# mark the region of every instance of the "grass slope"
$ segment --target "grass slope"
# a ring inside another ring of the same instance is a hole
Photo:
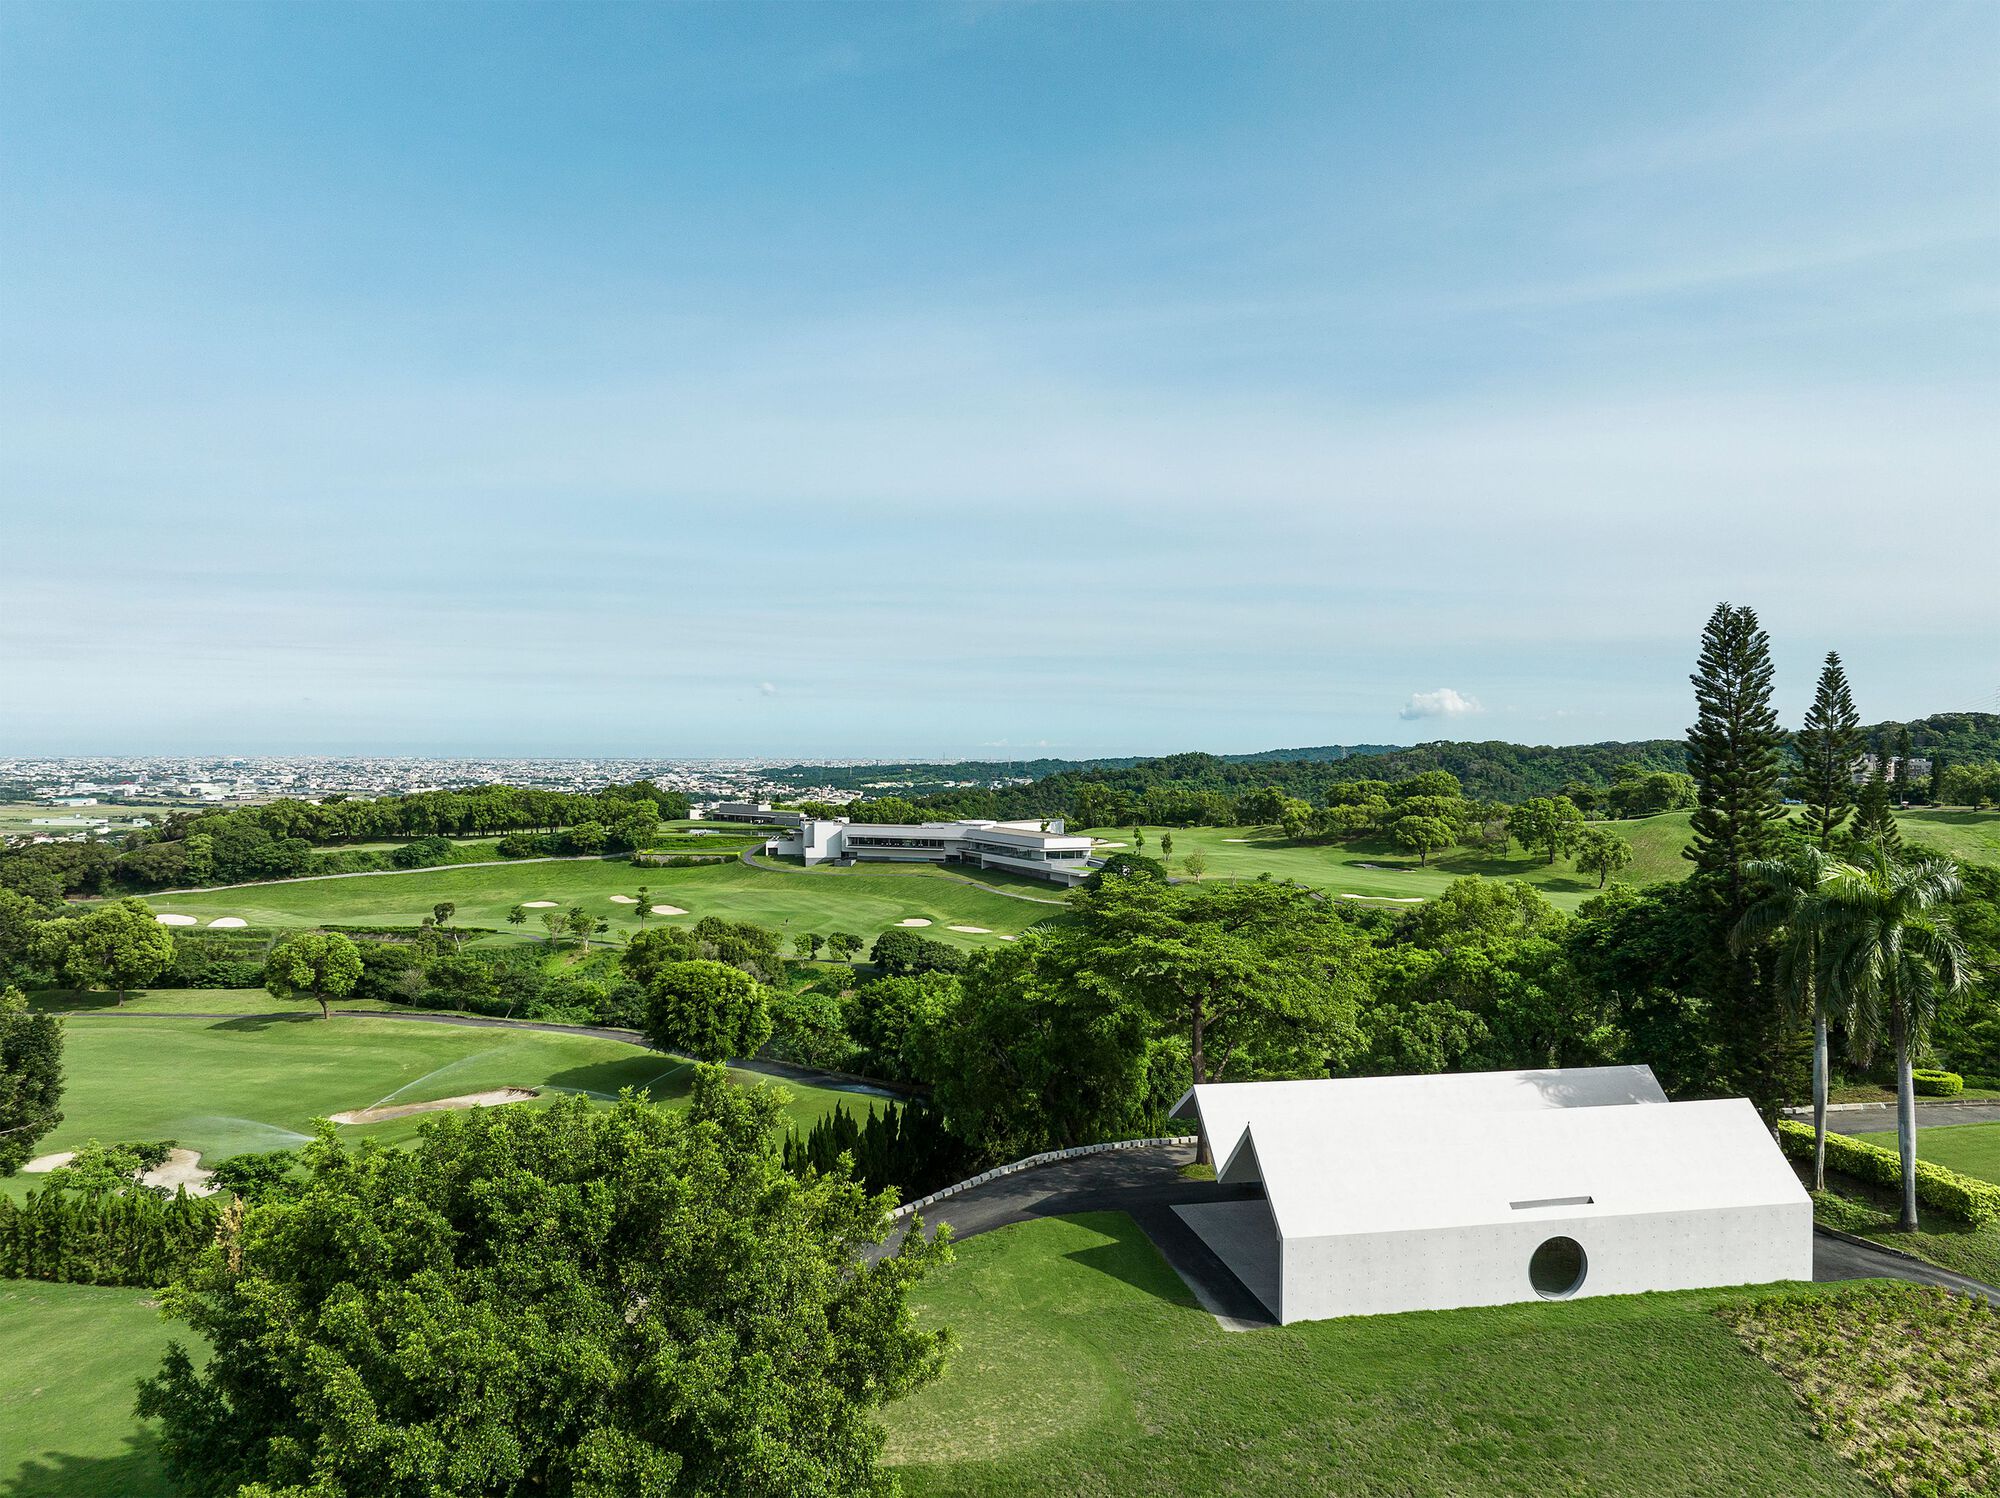
[[[137,1380],[155,1370],[171,1334],[189,1340],[184,1328],[176,1332],[158,1318],[154,1291],[20,1281],[0,1281],[0,1492],[11,1498],[167,1498],[172,1491],[159,1467],[153,1433],[131,1414]]]
[[[610,920],[615,931],[627,934],[642,928],[635,906],[612,901],[645,885],[653,902],[679,905],[690,913],[683,917],[651,917],[647,923],[690,921],[709,914],[751,921],[791,934],[844,930],[870,937],[910,916],[932,921],[926,935],[966,945],[995,942],[1000,934],[1014,934],[1057,910],[1057,906],[990,892],[929,867],[899,872],[797,870],[747,867],[737,862],[688,868],[637,868],[624,861],[585,859],[437,869],[377,876],[335,877],[147,898],[155,913],[192,915],[202,922],[233,915],[257,927],[295,927],[329,923],[417,926],[440,901],[457,905],[456,924],[538,936],[543,928],[533,918],[521,929],[507,926],[507,911],[518,902],[553,899],[561,909],[577,904]],[[983,936],[950,932],[951,924],[984,926],[996,934]],[[1043,900],[1055,897],[1045,886],[1036,891]]]
[[[1595,877],[1579,873],[1567,858],[1550,867],[1545,857],[1516,849],[1505,855],[1459,847],[1432,856],[1426,866],[1385,838],[1340,844],[1296,844],[1285,840],[1276,828],[1145,828],[1145,854],[1158,858],[1162,832],[1172,834],[1174,873],[1181,875],[1180,859],[1198,847],[1208,859],[1207,878],[1250,878],[1267,873],[1338,893],[1372,899],[1431,898],[1455,878],[1469,875],[1523,880],[1565,909],[1574,909],[1599,891]],[[1635,861],[1617,878],[1634,885],[1679,881],[1693,869],[1683,853],[1690,839],[1690,813],[1684,811],[1600,824],[1632,845]],[[2000,813],[1916,810],[1897,814],[1905,839],[1965,861],[2000,866]],[[1130,847],[1132,828],[1088,828],[1089,835]]]
[[[1859,1498],[1871,1490],[1812,1435],[1785,1386],[1747,1354],[1712,1312],[1731,1292],[1626,1297],[1324,1322],[1249,1333],[1222,1333],[1139,1231],[1122,1213],[1035,1221],[977,1237],[958,1247],[958,1261],[918,1292],[925,1318],[955,1329],[962,1348],[946,1378],[892,1409],[890,1452],[908,1494],[1156,1495],[1310,1493],[1392,1495],[1812,1493]]]
[[[305,1017],[203,1020],[79,1015],[67,1021],[65,1120],[38,1148],[44,1153],[72,1148],[86,1140],[174,1139],[211,1161],[231,1155],[297,1146],[319,1116],[379,1104],[420,1102],[507,1086],[586,1091],[609,1099],[625,1087],[645,1087],[662,1103],[686,1096],[688,1063],[610,1040],[521,1029],[472,1028],[385,1020]],[[804,1127],[842,1103],[867,1105],[855,1095],[787,1084],[789,1116]],[[408,1139],[424,1119],[419,1115],[372,1125],[342,1127],[344,1138]],[[17,1196],[37,1178],[19,1175],[0,1183],[0,1189]],[[756,1073],[737,1072],[745,1085],[767,1085]]]

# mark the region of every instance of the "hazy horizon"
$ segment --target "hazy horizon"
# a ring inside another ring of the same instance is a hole
[[[1114,755],[1458,739],[1570,744],[1680,735],[1700,628],[1718,600],[1754,605],[1773,639],[1780,713],[1797,724],[1826,650],[1840,650],[1867,721],[2000,706],[2000,171],[2000,5],[1478,5],[627,7],[163,4],[0,8],[0,753],[355,753],[942,759]]]

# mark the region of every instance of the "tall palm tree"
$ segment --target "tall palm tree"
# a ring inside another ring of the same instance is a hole
[[[1821,848],[1806,846],[1781,859],[1751,861],[1744,871],[1754,886],[1766,891],[1744,912],[1731,936],[1731,947],[1739,951],[1767,938],[1775,940],[1774,984],[1789,1019],[1796,1023],[1809,1019],[1813,1030],[1812,1104],[1815,1139],[1813,1190],[1824,1190],[1827,1097],[1829,1082],[1829,1033],[1831,1021],[1845,1019],[1847,1006],[1836,998],[1826,972],[1829,907],[1825,888],[1837,861]]]
[[[1941,999],[1962,990],[1973,975],[1948,907],[1963,891],[1958,869],[1950,859],[1928,855],[1902,862],[1878,844],[1860,849],[1856,862],[1835,864],[1822,887],[1826,910],[1826,978],[1832,998],[1851,1007],[1857,1028],[1871,1037],[1885,1032],[1894,1049],[1898,1100],[1898,1135],[1902,1183],[1902,1229],[1916,1230],[1916,1132],[1912,1056],[1923,1040]]]

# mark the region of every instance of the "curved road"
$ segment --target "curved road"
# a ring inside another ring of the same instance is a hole
[[[1199,1300],[1227,1330],[1273,1325],[1270,1315],[1212,1250],[1172,1210],[1172,1206],[1255,1198],[1259,1188],[1186,1180],[1178,1171],[1193,1158],[1192,1146],[1162,1146],[1074,1158],[1002,1177],[924,1208],[918,1215],[928,1228],[945,1222],[960,1239],[1036,1218],[1100,1211],[1122,1211],[1134,1219]],[[1863,1278],[1890,1278],[1938,1286],[2000,1303],[1999,1289],[1874,1244],[1815,1231],[1813,1280],[1820,1283]],[[891,1252],[902,1236],[899,1230],[880,1251]]]

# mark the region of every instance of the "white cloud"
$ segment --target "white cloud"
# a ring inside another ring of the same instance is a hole
[[[777,695],[778,689],[771,681],[763,681],[758,684],[758,689],[761,694],[768,697]]]
[[[1449,687],[1442,687],[1435,691],[1413,693],[1398,715],[1405,720],[1440,717],[1450,718],[1479,713],[1483,710],[1477,699],[1468,697]]]

